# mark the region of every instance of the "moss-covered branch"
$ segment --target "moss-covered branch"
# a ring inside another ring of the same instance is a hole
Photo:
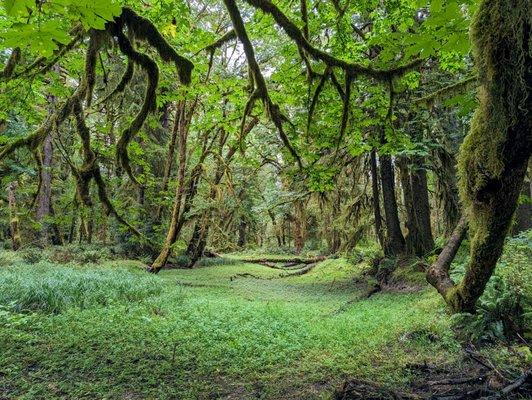
[[[164,38],[152,22],[148,19],[138,15],[131,8],[124,7],[120,16],[116,21],[117,25],[121,28],[122,25],[126,25],[136,39],[144,41],[150,44],[158,53],[161,58],[166,62],[174,62],[177,68],[179,74],[180,80],[183,84],[189,84],[191,81],[191,74],[194,66],[192,62],[186,58],[179,55],[176,51]]]
[[[3,69],[0,73],[0,79],[6,79],[10,78],[13,74],[14,70],[20,59],[21,51],[19,47],[12,49],[11,53]]]
[[[214,42],[204,48],[203,50],[208,52],[211,53],[223,46],[224,44],[228,42],[236,39],[236,33],[234,29],[230,29],[221,37]]]
[[[283,123],[285,119],[280,110],[278,105],[272,102],[269,96],[266,83],[255,57],[254,50],[245,28],[240,12],[234,0],[223,0],[229,13],[237,36],[244,48],[249,68],[251,72],[256,89],[252,97],[256,96],[261,99],[268,115],[276,127],[280,137],[283,143],[300,167],[302,167],[302,161],[294,148],[291,144],[284,130]]]
[[[342,69],[351,76],[363,75],[375,78],[381,80],[387,80],[391,77],[400,76],[410,71],[420,65],[421,61],[419,60],[412,61],[405,65],[392,68],[386,70],[373,68],[355,63],[348,62],[333,56],[311,45],[305,37],[302,31],[275,5],[269,0],[246,0],[247,3],[255,7],[272,16],[276,22],[297,45],[304,49],[308,54],[318,61],[321,61],[331,67],[336,67]]]
[[[471,88],[471,86],[477,82],[478,79],[475,75],[470,77],[462,80],[453,84],[447,86],[425,96],[413,100],[414,103],[429,105],[441,100],[447,98],[454,96],[460,93],[462,93]]]

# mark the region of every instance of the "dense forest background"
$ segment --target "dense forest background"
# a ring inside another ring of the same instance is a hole
[[[203,268],[233,268],[236,263],[252,263],[255,269],[230,270],[229,280],[275,279],[257,272],[265,268],[290,279],[307,279],[331,267],[331,288],[338,278],[356,282],[357,301],[381,292],[418,292],[428,282],[441,296],[432,303],[459,317],[463,341],[504,340],[528,354],[502,364],[515,366],[501,386],[518,382],[512,392],[529,382],[530,349],[532,214],[531,196],[532,100],[532,8],[529,0],[397,0],[387,1],[365,0],[170,0],[144,1],[72,0],[4,0],[0,13],[0,223],[0,242],[3,247],[0,304],[10,316],[41,308],[53,313],[63,310],[61,300],[34,300],[42,281],[9,291],[14,281],[34,272],[17,264],[98,264],[108,259],[138,260],[148,272],[179,269],[179,280],[189,277],[187,270],[200,270],[189,286],[218,284]],[[143,294],[146,287],[158,288],[156,278],[145,274],[131,291]],[[347,264],[365,266],[358,279],[342,270]],[[61,269],[58,280],[79,279]],[[389,395],[373,387],[372,394],[382,399]],[[292,290],[281,285],[270,289],[278,293]],[[342,298],[341,310],[354,301]],[[199,396],[193,387],[187,396]]]

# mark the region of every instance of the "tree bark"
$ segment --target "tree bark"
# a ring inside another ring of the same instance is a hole
[[[246,236],[247,228],[247,224],[246,220],[242,217],[241,218],[238,227],[238,235],[237,246],[241,248],[243,248],[246,244],[247,240]]]
[[[10,221],[10,230],[12,245],[12,250],[18,250],[21,245],[21,237],[19,229],[19,224],[18,213],[17,209],[16,196],[17,182],[11,182],[7,187],[7,192],[8,202]]]
[[[516,234],[532,229],[532,169],[529,161],[528,174],[528,179],[524,181],[523,187],[521,193],[521,200],[519,205],[516,211],[515,220],[515,225],[513,226],[512,233]]]
[[[295,204],[294,233],[294,245],[296,254],[300,254],[305,244],[306,230],[306,219],[305,206],[302,200],[298,200]]]
[[[384,239],[384,234],[382,224],[382,218],[380,206],[380,199],[377,161],[376,150],[372,149],[370,156],[370,166],[372,186],[372,201],[374,213],[374,220],[375,234],[382,249],[384,249],[385,240]]]
[[[386,230],[386,236],[384,249],[384,253],[388,256],[392,256],[394,257],[403,254],[405,250],[405,240],[401,230],[395,192],[395,181],[392,163],[391,156],[387,155],[383,155],[379,157],[380,161],[382,191],[383,193],[383,202],[385,214]]]
[[[39,240],[44,247],[50,243],[57,245],[62,243],[61,237],[59,233],[59,229],[56,224],[50,221],[53,216],[51,199],[52,195],[52,166],[53,156],[52,135],[48,134],[43,141],[42,150],[42,156],[40,162],[40,188],[38,196],[36,218],[40,225]]]
[[[443,214],[443,223],[444,227],[443,232],[447,238],[451,235],[460,218],[460,209],[458,189],[457,185],[456,166],[456,160],[453,154],[451,154],[447,148],[443,147],[446,144],[441,144],[433,153],[436,164],[434,168],[436,192],[438,205]]]
[[[414,197],[415,213],[421,240],[417,249],[417,256],[423,256],[430,252],[434,249],[434,241],[432,233],[430,214],[430,205],[426,169],[424,169],[424,160],[419,157],[414,157],[414,166],[411,175],[412,192]]]
[[[399,169],[404,201],[406,212],[406,220],[405,224],[408,231],[405,238],[406,248],[407,253],[422,257],[434,249],[434,243],[432,235],[430,216],[430,208],[426,173],[422,166],[422,160],[418,158],[409,159],[403,158],[397,162]]]

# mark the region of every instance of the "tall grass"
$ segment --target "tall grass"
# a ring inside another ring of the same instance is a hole
[[[137,273],[124,269],[78,268],[59,266],[46,262],[42,262],[32,265],[22,264],[0,269],[0,306],[14,312],[39,312],[55,314],[73,307],[82,309],[97,306],[103,306],[118,302],[135,302],[160,293],[162,289],[162,284],[159,278],[150,275]]]

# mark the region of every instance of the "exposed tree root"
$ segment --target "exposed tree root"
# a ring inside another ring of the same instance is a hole
[[[350,306],[362,300],[370,298],[373,295],[383,290],[379,283],[377,283],[371,287],[365,292],[350,300],[345,303],[340,307],[336,310],[331,313],[331,315],[335,315],[339,314],[348,310]]]

